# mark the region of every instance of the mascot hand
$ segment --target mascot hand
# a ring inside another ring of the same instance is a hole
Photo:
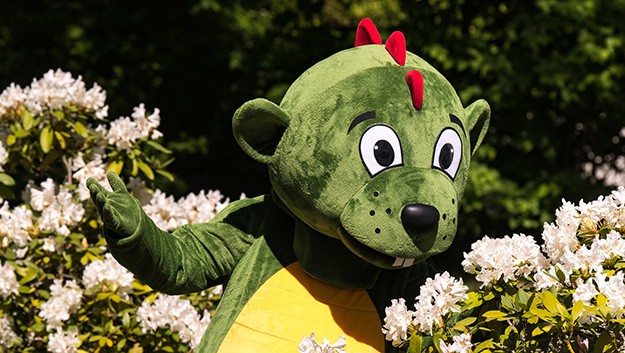
[[[90,191],[92,199],[96,206],[106,229],[112,233],[107,235],[119,238],[124,238],[133,235],[136,231],[142,216],[143,211],[138,200],[131,195],[127,190],[124,183],[119,176],[112,172],[108,172],[107,178],[113,190],[112,192],[107,190],[96,181],[90,177],[87,181],[87,186]]]

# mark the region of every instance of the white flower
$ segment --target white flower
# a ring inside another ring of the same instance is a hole
[[[28,110],[35,115],[39,115],[47,111],[60,109],[66,105],[71,105],[89,111],[94,111],[97,118],[104,118],[107,114],[108,108],[105,104],[106,94],[96,83],[88,92],[80,75],[75,80],[70,73],[57,69],[56,71],[50,70],[39,80],[33,80],[30,86],[24,89],[26,96],[25,104]]]
[[[91,161],[87,163],[84,161],[82,153],[79,153],[76,158],[72,159],[71,163],[73,172],[72,177],[79,183],[76,192],[79,201],[85,201],[90,199],[90,192],[87,187],[86,184],[87,179],[93,178],[110,191],[111,189],[106,176],[107,167],[103,162],[104,157],[100,154],[94,154]]]
[[[178,333],[182,341],[189,344],[193,350],[198,346],[202,336],[210,321],[210,314],[205,311],[202,319],[188,299],[183,299],[177,296],[170,296],[159,293],[151,305],[146,299],[137,310],[137,319],[143,332],[151,332],[155,331],[160,327],[168,327],[174,332]]]
[[[545,269],[537,271],[533,278],[534,282],[534,288],[540,290],[544,289],[548,289],[554,286],[558,288],[562,287],[562,283],[558,280],[557,273],[558,267],[552,265]],[[561,271],[565,275],[564,284],[569,284],[569,274]]]
[[[382,330],[386,340],[391,341],[394,346],[398,346],[408,339],[408,329],[412,322],[414,312],[408,310],[405,304],[405,300],[402,298],[391,300],[391,306],[385,308],[385,313],[384,324]]]
[[[221,296],[223,293],[223,285],[220,284],[212,288],[208,294],[208,298],[209,300],[216,296]]]
[[[613,315],[622,310],[625,309],[625,274],[620,271],[609,277],[603,274],[599,274],[595,275],[594,280],[600,293],[604,295],[608,299],[607,304],[610,310]],[[616,317],[623,317],[625,313],[621,312]]]
[[[101,130],[108,141],[109,145],[114,145],[117,149],[129,151],[137,141],[147,139],[156,139],[162,137],[162,133],[156,130],[160,124],[160,112],[158,108],[155,108],[153,113],[146,117],[146,112],[144,104],[141,104],[137,107],[133,108],[132,119],[129,117],[121,117],[111,122],[108,131]]]
[[[120,265],[110,253],[107,253],[104,260],[93,261],[86,266],[83,272],[83,283],[87,291],[98,290],[104,290],[103,287],[106,286],[106,290],[116,292],[120,294],[125,295],[132,292],[132,283],[134,278],[133,274]]]
[[[225,199],[222,203],[223,195],[218,191],[210,191],[207,193],[202,190],[197,194],[190,194],[176,201],[172,196],[167,196],[161,190],[156,190],[153,194],[148,204],[144,206],[144,210],[153,221],[161,228],[165,230],[171,230],[189,223],[197,223],[208,222],[217,213],[229,203],[229,199]]]
[[[80,344],[80,340],[76,331],[64,332],[59,328],[57,328],[56,332],[49,335],[48,338],[48,351],[52,353],[76,353]]]
[[[4,90],[0,95],[0,118],[3,118],[5,114],[15,112],[25,102],[27,97],[23,89],[19,85],[15,85],[15,83],[11,83],[11,85]]]
[[[0,316],[0,348],[9,348],[17,341],[18,337],[16,333],[13,330],[9,321],[5,316]]]
[[[56,243],[54,238],[50,237],[43,239],[43,244],[42,248],[44,251],[51,252],[55,252],[56,250]]]
[[[457,280],[450,276],[447,271],[442,274],[436,274],[434,279],[428,278],[425,284],[421,286],[419,295],[416,299],[414,317],[413,322],[421,332],[431,334],[434,328],[441,325],[443,321],[443,317],[450,312],[459,312],[460,310],[457,304],[460,300],[464,300],[468,299],[468,287],[464,285],[462,279]]]
[[[582,301],[586,305],[591,305],[591,302],[599,293],[594,283],[592,278],[584,282],[581,278],[576,281],[576,287],[573,293],[573,302]]]
[[[303,336],[301,342],[298,347],[300,353],[345,353],[344,347],[346,346],[345,338],[342,334],[339,338],[333,345],[327,338],[323,338],[321,346],[316,340],[313,332],[309,337]]]
[[[136,131],[137,127],[136,124],[127,117],[120,117],[110,123],[110,127],[106,136],[109,144],[114,145],[117,149],[129,151],[134,143],[136,142],[138,136]]]
[[[3,166],[7,163],[9,154],[8,153],[3,143],[0,140],[0,172],[4,171]]]
[[[464,254],[465,258],[462,263],[465,271],[469,273],[475,273],[477,280],[483,283],[483,286],[487,284],[497,282],[500,278],[506,282],[514,279],[526,277],[543,268],[547,267],[548,261],[541,252],[533,237],[520,234],[516,234],[511,237],[507,236],[499,239],[492,239],[487,236],[471,245],[471,252]]]
[[[30,198],[30,204],[34,211],[41,211],[45,208],[53,204],[56,200],[56,183],[50,178],[48,178],[40,184],[40,188],[36,188],[31,184],[28,185]]]
[[[453,336],[453,344],[447,344],[442,340],[440,340],[440,348],[442,353],[472,353],[471,335],[465,332],[464,334]]]
[[[0,238],[2,238],[2,242],[1,247],[7,247],[11,242],[15,243],[18,247],[26,247],[31,239],[29,232],[33,227],[32,213],[26,206],[21,205],[12,210],[11,211],[8,202],[4,202],[0,210]]]
[[[19,284],[16,278],[15,273],[13,266],[8,263],[6,263],[0,267],[0,296],[5,299],[12,294],[18,294]]]
[[[55,194],[56,186],[53,180],[49,178],[41,184],[41,188],[34,187],[31,183],[27,188],[30,195],[30,203],[34,210],[41,211],[41,215],[38,221],[40,229],[44,231],[56,232],[60,235],[66,236],[70,234],[70,227],[76,225],[81,221],[85,211],[82,205],[74,201],[71,192],[64,187],[59,188],[59,192]]]
[[[41,309],[39,316],[46,321],[48,330],[52,330],[61,327],[62,322],[68,320],[71,314],[75,312],[79,307],[82,296],[82,292],[74,280],[68,281],[64,286],[62,280],[56,278],[50,288],[50,299],[41,305]]]

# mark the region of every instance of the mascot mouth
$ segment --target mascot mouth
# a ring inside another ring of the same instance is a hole
[[[349,234],[345,228],[341,225],[340,230],[340,240],[344,243],[346,247],[354,253],[368,262],[383,268],[403,268],[411,266],[416,262],[416,258],[405,258],[388,255],[372,248],[362,243]]]

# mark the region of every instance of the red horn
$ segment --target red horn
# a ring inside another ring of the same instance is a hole
[[[372,44],[382,44],[381,37],[376,27],[370,18],[365,18],[360,21],[356,31],[355,46],[356,47],[363,45]]]
[[[394,59],[400,66],[404,66],[406,59],[406,42],[403,33],[399,31],[396,31],[391,34],[386,42],[385,47],[386,49]]]
[[[417,110],[421,109],[423,101],[423,78],[420,72],[416,70],[410,70],[406,75],[406,80],[410,90],[412,98],[413,105]]]

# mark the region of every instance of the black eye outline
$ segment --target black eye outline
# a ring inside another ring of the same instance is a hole
[[[383,124],[376,124],[367,128],[360,139],[359,148],[361,159],[368,173],[372,177],[387,169],[403,165],[403,153],[400,140],[397,134],[390,126]],[[393,154],[393,160],[387,165],[381,165],[376,158],[374,147],[379,141],[384,141],[391,147]]]
[[[432,163],[432,168],[440,170],[449,176],[453,182],[456,176],[462,161],[462,140],[457,131],[451,128],[445,128],[440,134],[435,145]],[[450,148],[446,146],[451,146],[452,150],[452,159],[449,166],[445,167],[441,166],[441,153],[444,148]]]

